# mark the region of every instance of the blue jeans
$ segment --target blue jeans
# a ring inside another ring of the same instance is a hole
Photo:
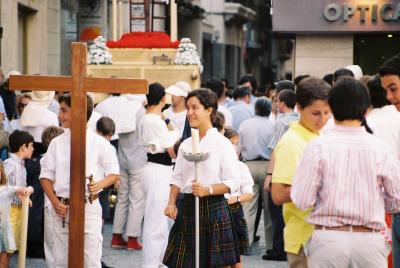
[[[392,215],[392,242],[393,262],[393,268],[400,267],[400,213],[396,213]]]

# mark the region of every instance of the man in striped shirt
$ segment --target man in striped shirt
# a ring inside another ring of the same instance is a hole
[[[335,119],[335,126],[332,131],[310,142],[305,150],[294,177],[291,193],[292,202],[301,210],[312,209],[311,215],[307,219],[308,223],[315,225],[315,230],[310,241],[305,247],[309,255],[308,263],[310,268],[337,267],[387,267],[387,257],[390,251],[390,247],[385,238],[380,232],[386,228],[384,211],[398,211],[400,207],[400,166],[396,157],[384,142],[367,132],[361,123],[370,104],[369,94],[360,82],[352,78],[343,78],[334,86],[329,95],[329,103]]]
[[[385,89],[386,93],[386,97],[396,108],[400,113],[400,54],[398,54],[388,60],[379,68],[378,72],[381,78],[381,86]],[[393,267],[400,267],[400,213],[394,213],[392,220],[392,231],[393,263]]]

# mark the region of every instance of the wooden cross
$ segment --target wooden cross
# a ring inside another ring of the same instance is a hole
[[[71,106],[72,119],[71,132],[70,199],[69,212],[70,212],[69,235],[69,245],[68,268],[84,268],[84,231],[85,205],[84,201],[86,185],[86,174],[85,170],[86,162],[86,138],[87,120],[86,116],[87,112],[87,92],[124,93],[143,94],[147,93],[148,85],[147,80],[141,79],[105,78],[87,77],[86,72],[87,49],[85,43],[75,43],[71,45],[72,49],[71,76],[31,76],[27,75],[15,76],[10,76],[9,82],[9,86],[11,90],[58,91],[71,91]]]

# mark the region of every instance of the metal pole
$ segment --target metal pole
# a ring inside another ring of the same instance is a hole
[[[195,199],[195,250],[195,267],[197,268],[201,267],[199,266],[200,252],[200,223],[199,216],[200,218],[199,207],[199,197],[196,196]],[[195,165],[195,177],[197,183],[198,181],[198,163],[196,160]]]

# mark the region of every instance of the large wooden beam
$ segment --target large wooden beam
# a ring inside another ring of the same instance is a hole
[[[71,67],[72,82],[71,99],[71,113],[72,117],[71,132],[71,151],[70,174],[71,185],[70,186],[70,203],[69,210],[70,214],[69,231],[69,245],[68,268],[84,268],[84,245],[85,213],[86,165],[86,145],[87,103],[86,90],[84,87],[84,80],[86,77],[86,44],[82,43],[72,43],[72,62]]]
[[[67,76],[48,76],[26,75],[11,75],[9,81],[9,88],[15,90],[29,90],[52,91],[71,91],[72,82],[71,77]]]
[[[85,89],[90,92],[99,92],[103,93],[105,92],[109,93],[134,94],[143,94],[143,88],[147,88],[148,84],[147,80],[143,79],[135,79],[135,80],[127,78],[111,78],[93,77],[89,77],[85,79]]]

